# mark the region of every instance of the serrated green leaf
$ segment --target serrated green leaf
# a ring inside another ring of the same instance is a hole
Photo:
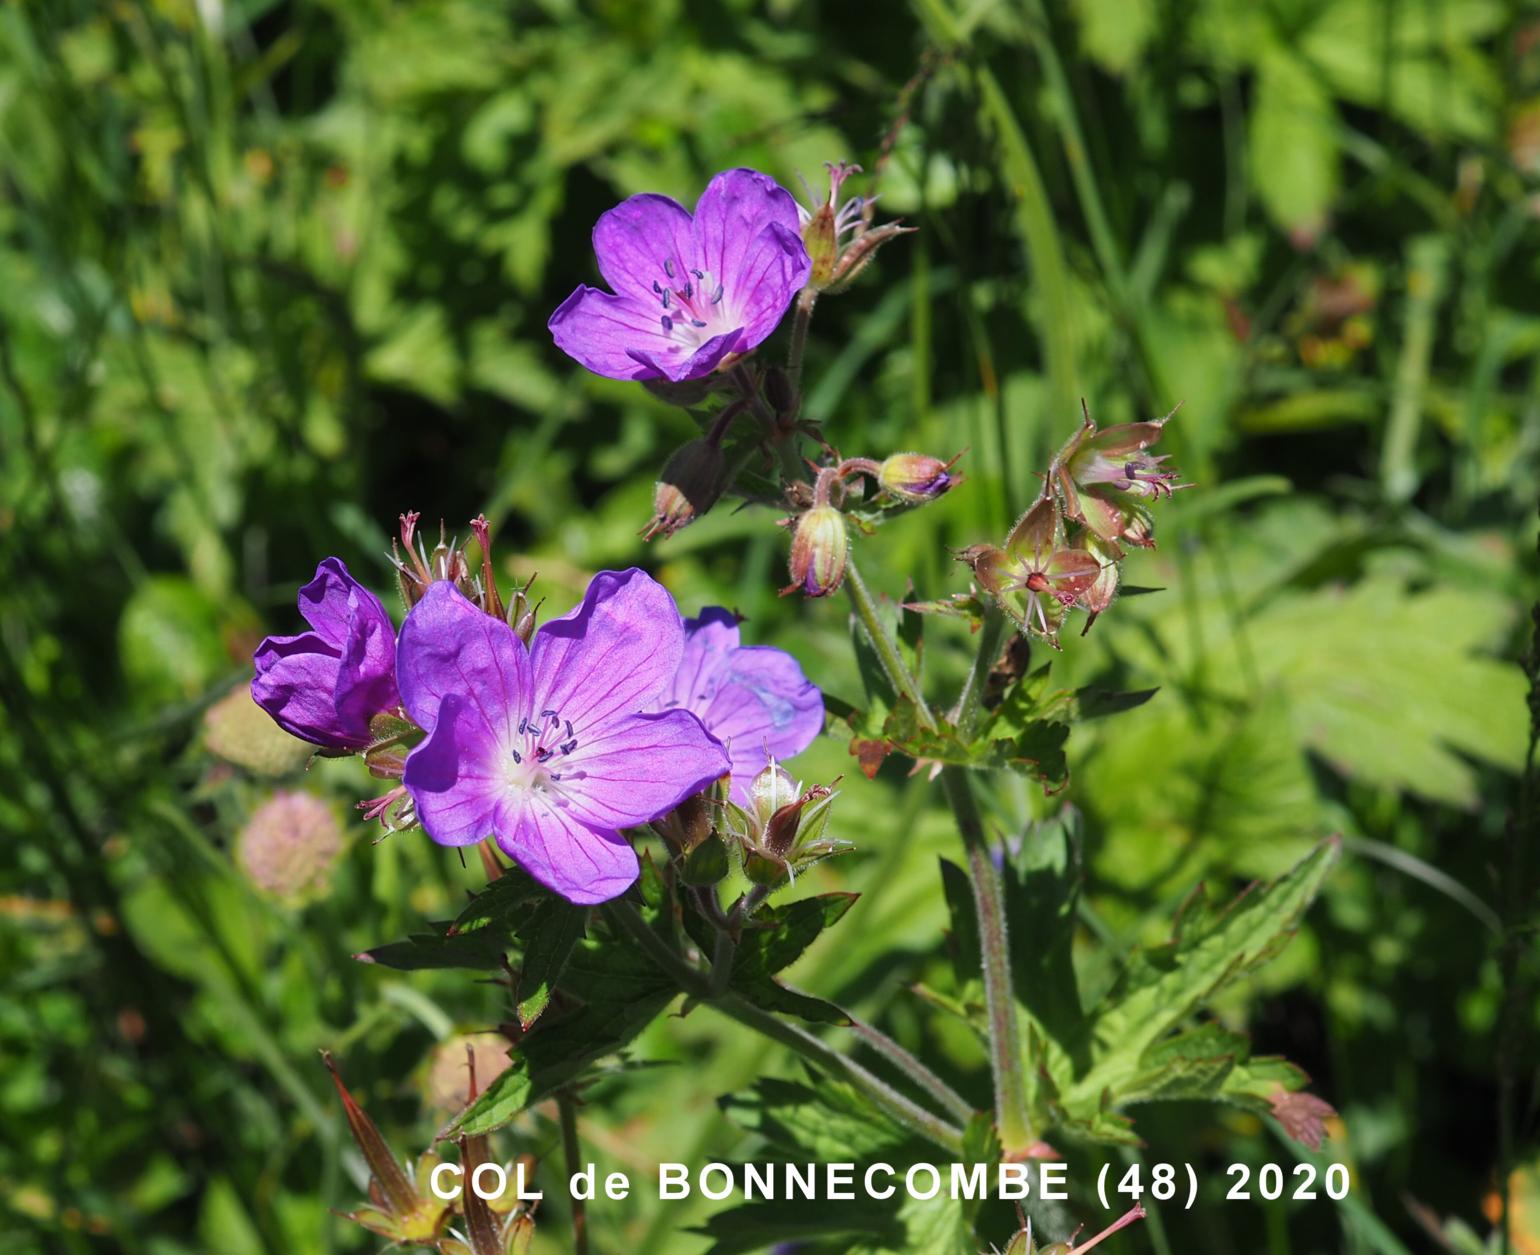
[[[763,1137],[772,1147],[794,1159],[821,1162],[866,1162],[885,1157],[900,1159],[919,1145],[910,1134],[848,1084],[827,1079],[820,1074],[807,1084],[775,1079],[760,1080],[747,1095],[729,1095],[718,1101],[723,1112],[738,1125]]]
[[[510,868],[475,895],[452,923],[452,932],[463,935],[492,928],[505,935],[513,933],[533,909],[530,904],[550,897],[550,893],[518,868]]]
[[[706,1255],[755,1255],[780,1242],[805,1242],[823,1238],[838,1239],[876,1238],[883,1242],[903,1242],[906,1230],[891,1209],[872,1199],[860,1197],[852,1201],[810,1200],[798,1199],[794,1207],[778,1202],[749,1202],[717,1214],[695,1230],[713,1241]]]
[[[506,944],[494,934],[480,933],[448,935],[449,923],[438,921],[428,925],[434,931],[414,934],[404,940],[375,947],[355,955],[355,959],[404,971],[463,968],[478,970],[498,970],[503,966]]]
[[[1263,962],[1281,948],[1334,865],[1340,848],[1336,840],[1325,841],[1289,872],[1268,886],[1250,888],[1226,909],[1217,911],[1195,898],[1178,920],[1175,939],[1166,946],[1136,955],[1090,1025],[1094,1064],[1064,1095],[1064,1107],[1076,1112],[1101,1103],[1107,1093],[1118,1099],[1139,1074],[1145,1053],[1237,975]]]
[[[543,1013],[550,1001],[551,995],[574,948],[583,935],[587,914],[587,910],[555,898],[539,903],[520,931],[525,943],[516,996],[517,1013],[521,1027],[528,1029]]]

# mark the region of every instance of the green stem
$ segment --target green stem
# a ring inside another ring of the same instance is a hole
[[[768,1038],[785,1045],[832,1076],[848,1082],[892,1118],[911,1131],[954,1153],[962,1147],[962,1131],[904,1096],[875,1075],[808,1032],[757,1007],[734,992],[714,995],[711,980],[662,940],[631,904],[617,899],[603,909],[612,923],[638,943],[656,965],[689,995]]]
[[[949,764],[942,769],[942,784],[964,843],[979,923],[998,1132],[1006,1151],[1024,1150],[1033,1140],[1026,1100],[1025,1070],[1017,1024],[1003,897],[967,768]],[[847,567],[847,583],[859,618],[896,691],[914,700],[923,723],[933,729],[935,721],[897,647],[881,623],[873,600],[853,563]],[[997,649],[1004,631],[1003,617],[981,629],[979,658]],[[994,659],[976,661],[969,689],[977,690],[992,664]]]
[[[737,946],[728,929],[718,927],[710,974],[710,989],[712,999],[720,998],[727,992],[730,984],[734,958]]]
[[[1010,963],[1006,917],[1001,886],[991,856],[983,822],[966,768],[950,765],[942,769],[942,783],[963,840],[978,919],[998,1133],[1005,1152],[1022,1151],[1034,1141],[1027,1107],[1025,1067],[1022,1057]]]
[[[800,293],[794,310],[786,368],[792,391],[800,408],[800,383],[803,369],[805,350],[811,318],[819,294],[811,287],[806,287]]]
[[[807,471],[798,452],[795,427],[783,432],[778,418],[760,393],[757,384],[746,367],[739,364],[730,373],[733,382],[759,419],[780,460],[783,478],[790,482],[806,479]]]
[[[580,1171],[580,1148],[576,1120],[576,1104],[570,1095],[559,1091],[556,1096],[563,1144],[563,1154],[569,1176]],[[587,1255],[589,1251],[585,1201],[574,1196],[572,1200],[573,1255]]]
[[[904,1096],[848,1057],[834,1050],[809,1032],[758,1007],[733,992],[711,1004],[722,1013],[795,1051],[836,1078],[847,1081],[903,1126],[950,1152],[958,1153],[962,1146],[962,1131]]]
[[[853,606],[895,692],[913,702],[924,725],[929,728],[935,728],[935,721],[914,677],[910,672],[897,646],[881,622],[876,604],[860,573],[856,563],[847,559],[845,584]]]
[[[955,1117],[965,1124],[976,1114],[975,1108],[918,1058],[891,1037],[872,1026],[852,1018],[852,1031],[906,1075],[941,1101]]]
[[[1009,627],[1005,615],[992,604],[987,610],[979,633],[975,658],[967,680],[954,710],[954,721],[963,740],[970,738],[976,729],[989,676],[999,658]]]

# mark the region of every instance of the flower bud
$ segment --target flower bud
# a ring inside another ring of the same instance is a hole
[[[697,438],[678,449],[669,459],[656,486],[653,517],[640,535],[649,540],[657,535],[670,536],[707,511],[714,504],[722,489],[725,470],[725,459],[719,446],[709,439]]]
[[[832,506],[820,505],[809,509],[796,519],[789,564],[791,583],[780,591],[783,596],[799,590],[811,597],[823,597],[837,591],[844,579],[848,550],[848,536],[844,516]]]
[[[796,800],[799,790],[797,782],[777,763],[772,761],[755,776],[750,786],[750,795],[754,816],[762,832],[774,814],[784,806]]]
[[[543,603],[543,598],[537,602],[531,601],[531,590],[536,577],[532,575],[521,588],[516,589],[506,605],[505,620],[527,647],[536,629],[538,611]]]
[[[811,214],[803,225],[803,242],[811,262],[808,285],[821,291],[832,282],[840,250],[836,210],[831,203],[823,203]]]
[[[957,459],[946,462],[931,456],[917,453],[900,453],[889,456],[881,463],[878,476],[880,487],[890,495],[905,503],[918,505],[937,499],[961,481],[961,476],[951,474],[950,469]]]

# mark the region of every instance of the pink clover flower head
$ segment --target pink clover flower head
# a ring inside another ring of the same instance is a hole
[[[729,755],[695,715],[683,709],[657,709],[685,653],[685,632],[671,595],[644,572],[632,570],[596,574],[576,610],[539,628],[528,647],[504,621],[482,612],[449,583],[433,583],[402,625],[397,671],[405,710],[428,734],[406,759],[404,781],[423,827],[438,844],[468,846],[490,836],[535,879],[574,904],[596,904],[620,895],[637,879],[640,863],[620,830],[649,822],[728,772]]]
[[[615,379],[685,381],[709,376],[731,357],[752,351],[775,330],[794,296],[806,284],[811,263],[801,237],[797,205],[791,194],[765,174],[742,168],[717,174],[702,193],[693,215],[670,197],[650,193],[633,196],[601,216],[592,233],[599,270],[612,292],[580,284],[547,323],[557,346],[592,372]]]

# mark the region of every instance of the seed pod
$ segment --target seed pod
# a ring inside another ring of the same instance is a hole
[[[696,438],[678,449],[669,459],[656,486],[653,517],[641,534],[649,540],[658,535],[670,536],[709,510],[721,493],[725,471],[724,455],[716,443],[704,438]]]

